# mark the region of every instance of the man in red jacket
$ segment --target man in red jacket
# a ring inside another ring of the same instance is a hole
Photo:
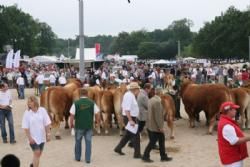
[[[236,114],[236,110],[240,107],[232,102],[225,102],[221,104],[220,108],[221,114],[220,119],[218,125],[218,140],[219,154],[221,161],[224,166],[225,167],[243,167],[243,159],[247,158],[248,156],[246,141],[250,141],[250,137],[245,137],[243,133],[237,123],[234,119]]]

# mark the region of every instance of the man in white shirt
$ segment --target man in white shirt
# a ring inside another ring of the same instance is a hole
[[[3,141],[3,143],[7,143],[7,134],[5,126],[5,119],[9,120],[8,121],[9,130],[10,134],[10,143],[12,144],[16,143],[14,131],[14,124],[12,110],[11,103],[12,105],[12,99],[10,91],[8,89],[8,85],[5,83],[4,83],[0,85],[0,116],[1,134]]]
[[[19,99],[24,99],[25,97],[24,92],[25,86],[24,79],[21,74],[21,72],[18,76],[18,77],[16,81],[17,87],[18,85]]]
[[[52,72],[49,77],[50,85],[51,86],[56,86],[56,78]]]
[[[67,82],[66,77],[65,79],[64,73],[62,73],[58,80],[58,81],[61,86],[65,86]]]
[[[139,107],[136,98],[140,91],[140,88],[138,84],[139,83],[133,82],[132,81],[128,87],[129,91],[126,92],[123,97],[122,104],[122,113],[125,125],[129,124],[133,127],[135,126],[137,122],[137,118],[139,114]],[[121,155],[125,155],[126,154],[122,152],[122,148],[126,145],[129,140],[131,140],[134,147],[134,158],[141,158],[140,147],[140,140],[139,131],[135,134],[131,132],[128,130],[126,130],[125,134],[121,140],[120,140],[119,144],[115,147],[114,151],[119,154]]]
[[[40,96],[42,92],[42,89],[44,81],[44,76],[41,71],[40,73],[39,71],[39,75],[37,76],[35,81],[38,83],[38,88]]]

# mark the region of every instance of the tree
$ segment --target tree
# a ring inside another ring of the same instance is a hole
[[[249,11],[242,12],[231,6],[225,13],[220,16],[216,17],[211,23],[206,23],[204,27],[200,30],[198,34],[195,38],[193,42],[193,47],[196,54],[206,58],[221,58],[225,59],[230,58],[247,58],[248,52],[248,37],[250,34],[249,30],[250,22],[249,16]]]

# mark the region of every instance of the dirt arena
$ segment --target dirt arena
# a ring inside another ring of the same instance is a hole
[[[113,151],[114,147],[116,146],[120,139],[117,129],[113,129],[110,135],[106,136],[105,135],[99,136],[93,136],[92,149],[92,161],[90,164],[86,164],[84,160],[84,140],[83,143],[83,148],[82,161],[78,162],[74,161],[74,139],[70,134],[70,130],[64,130],[63,126],[61,129],[62,135],[62,140],[56,140],[52,135],[52,141],[46,143],[40,164],[41,167],[84,167],[82,166],[98,167],[166,167],[221,167],[220,163],[216,139],[217,139],[216,130],[212,136],[206,134],[207,130],[204,120],[198,124],[196,128],[192,129],[188,127],[188,120],[182,105],[182,116],[185,118],[175,122],[175,140],[170,140],[168,135],[166,141],[166,148],[169,156],[173,157],[173,161],[169,162],[161,162],[159,152],[155,150],[151,152],[151,158],[155,163],[145,163],[139,159],[133,159],[133,149],[126,147],[122,150],[127,155],[123,156],[120,156]],[[22,167],[28,167],[32,159],[32,153],[25,136],[23,129],[21,129],[21,123],[24,112],[26,108],[26,100],[17,100],[16,90],[11,90],[13,97],[13,110],[15,127],[15,131],[17,143],[14,145],[2,143],[2,138],[0,141],[0,160],[5,154],[12,153],[20,158]],[[148,141],[147,137],[145,135],[141,141],[141,152],[143,153],[144,150]],[[25,89],[26,98],[30,95],[34,94],[34,89]],[[245,167],[250,167],[250,160],[249,158],[243,162]],[[250,135],[249,130],[244,133]],[[248,142],[248,151],[250,147]],[[168,134],[168,130],[166,130],[166,134]]]

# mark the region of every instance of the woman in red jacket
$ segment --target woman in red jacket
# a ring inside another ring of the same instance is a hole
[[[236,110],[240,107],[232,102],[224,102],[223,104],[222,102],[220,109],[222,114],[219,121],[218,126],[218,140],[219,154],[221,161],[224,166],[225,167],[243,167],[243,160],[248,157],[247,146],[245,142],[250,141],[250,137],[245,137],[243,133],[237,123],[234,119],[236,114]]]

